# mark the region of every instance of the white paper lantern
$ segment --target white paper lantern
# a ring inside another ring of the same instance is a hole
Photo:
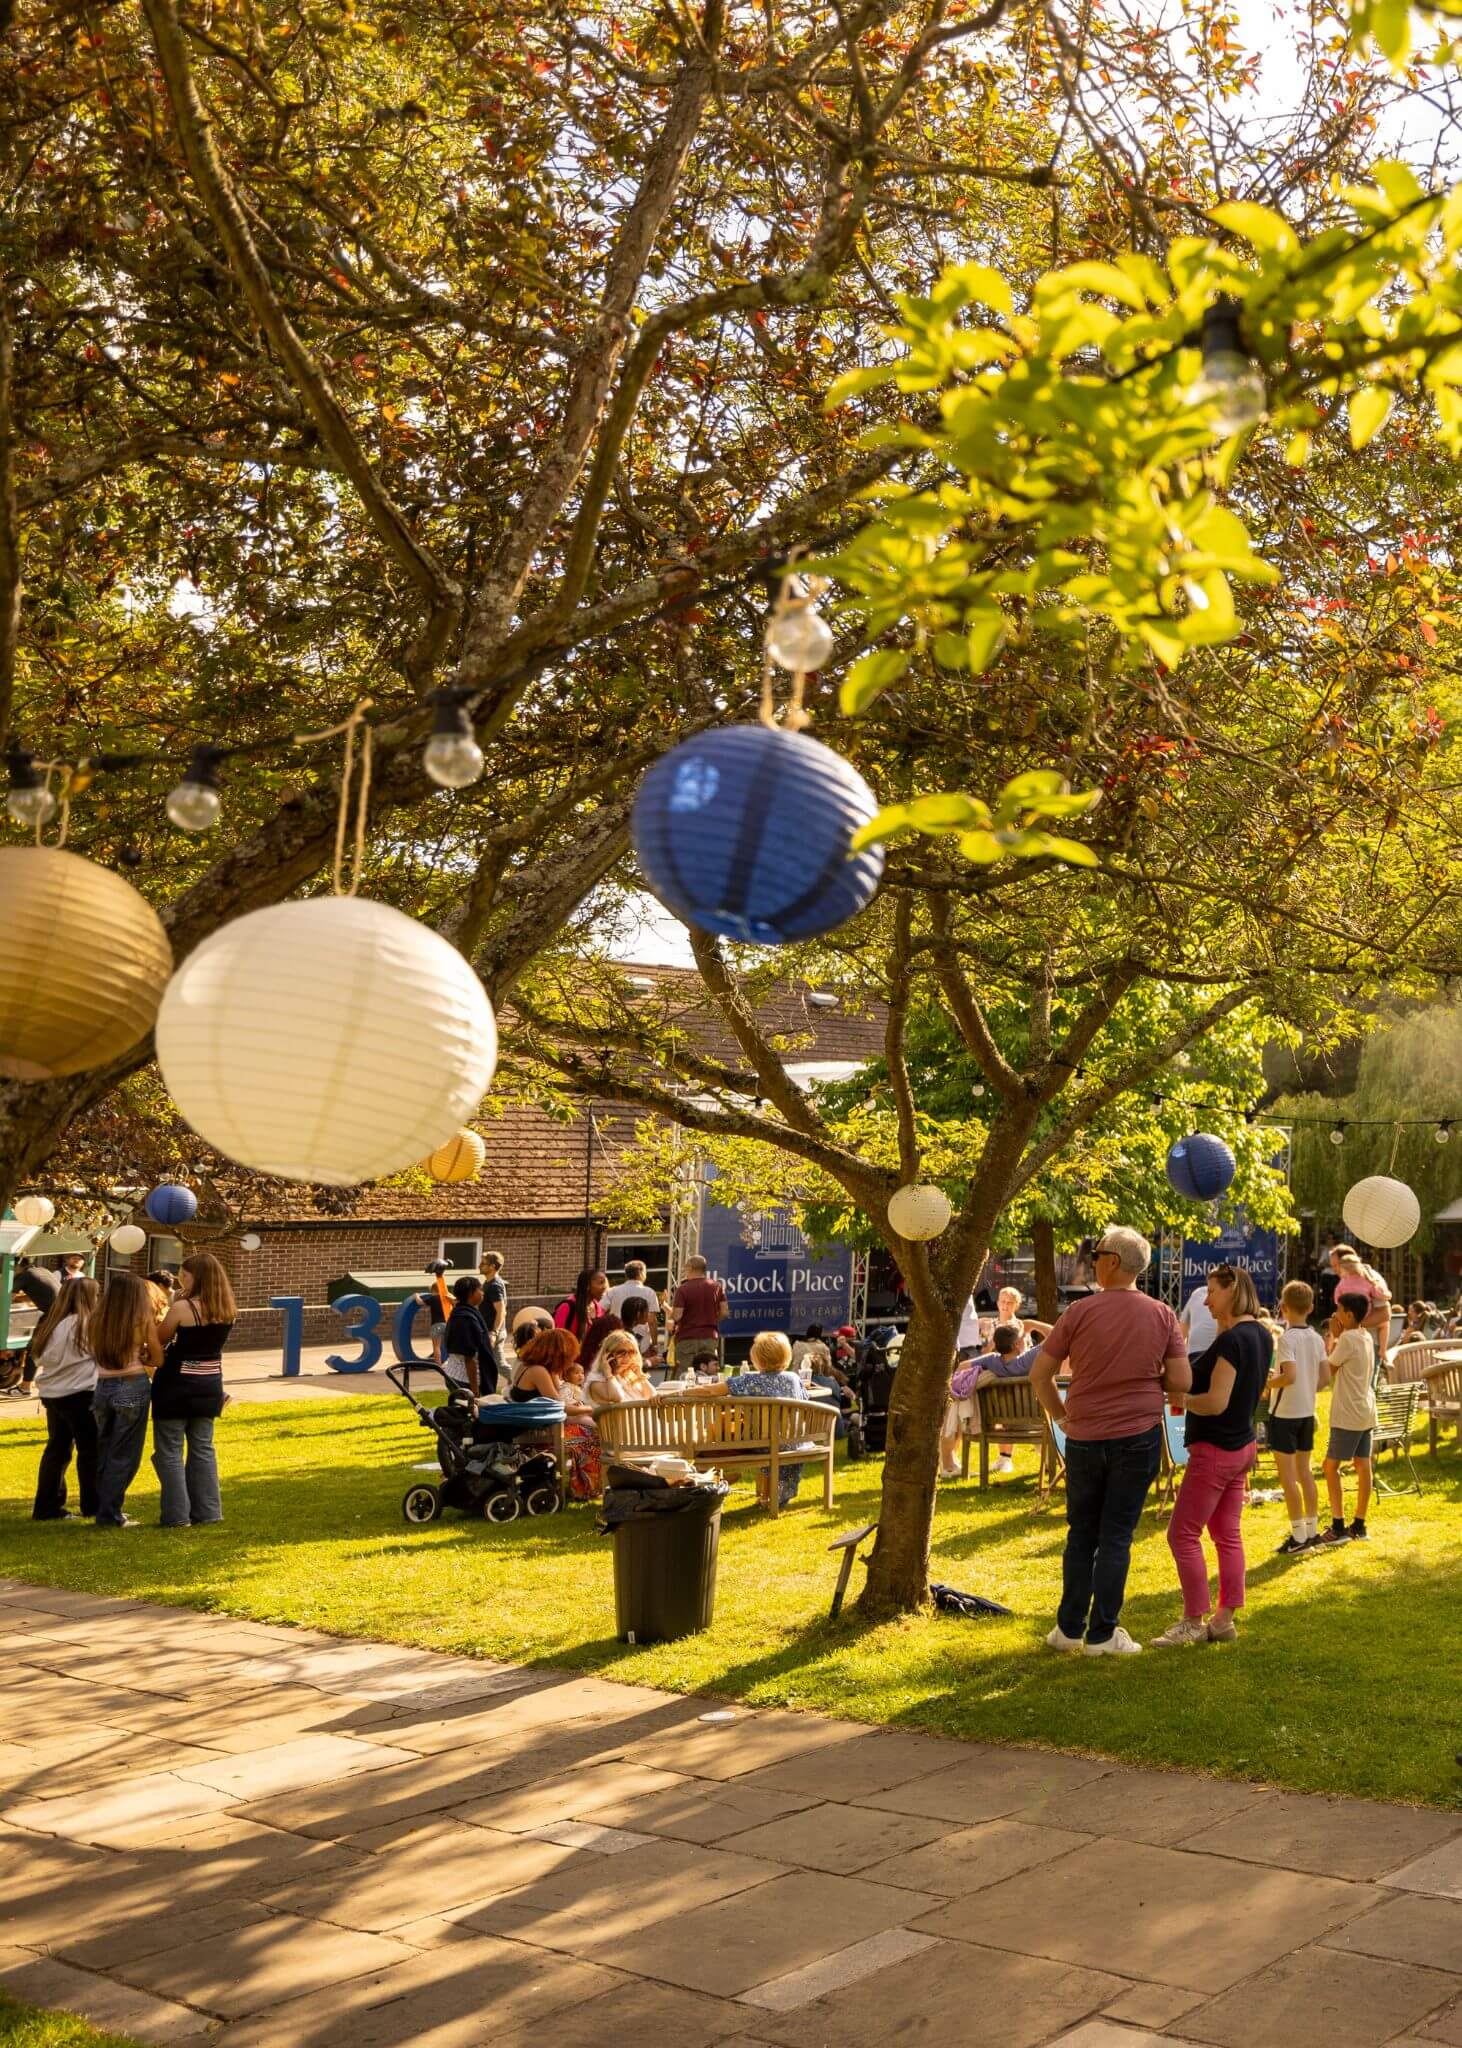
[[[932,1240],[947,1228],[952,1216],[952,1205],[942,1189],[932,1184],[909,1184],[896,1191],[888,1205],[889,1224],[899,1236],[912,1241]]]
[[[170,942],[154,910],[127,881],[93,862],[55,847],[0,846],[0,1078],[33,1083],[98,1068],[130,1051],[151,1028],[172,963]]]
[[[249,1232],[242,1235],[239,1241],[241,1249],[248,1252],[258,1251],[262,1244],[262,1237],[257,1233]]]
[[[1415,1234],[1421,1223],[1420,1203],[1414,1191],[1405,1182],[1379,1175],[1365,1178],[1354,1184],[1346,1195],[1343,1206],[1344,1221],[1350,1233],[1369,1245],[1380,1248],[1396,1248],[1408,1242]]]
[[[111,1233],[108,1241],[112,1250],[124,1257],[131,1257],[142,1250],[146,1242],[146,1233],[140,1226],[126,1222]]]
[[[388,906],[362,899],[331,897],[264,908],[223,927],[188,956],[167,987],[157,1018],[156,1045],[163,1077],[181,1113],[199,1135],[239,1164],[284,1178],[344,1187],[374,1180],[413,1165],[451,1137],[476,1110],[496,1068],[497,1039],[493,1012],[481,983],[461,954],[435,933]]]
[[[26,1227],[42,1228],[53,1219],[55,1212],[54,1204],[45,1196],[30,1195],[19,1198],[14,1205],[15,1220]]]

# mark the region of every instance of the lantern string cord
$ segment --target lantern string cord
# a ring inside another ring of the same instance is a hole
[[[315,745],[344,734],[345,742],[337,815],[332,878],[333,894],[352,897],[358,893],[364,861],[372,764],[373,730],[364,718],[373,701],[368,697],[359,700],[348,717],[337,725],[319,732],[294,734],[295,745]],[[360,735],[359,784],[356,794],[350,883],[348,889],[344,882],[345,853],[351,806],[352,786],[356,770],[355,745]]]
[[[1402,1134],[1402,1126],[1399,1120],[1395,1124],[1393,1135],[1393,1140],[1388,1168],[1388,1175],[1394,1175],[1395,1167]]]

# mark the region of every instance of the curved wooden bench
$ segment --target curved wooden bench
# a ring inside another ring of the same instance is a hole
[[[825,1507],[834,1506],[834,1438],[838,1409],[824,1403],[755,1397],[671,1395],[599,1409],[596,1418],[603,1450],[609,1456],[665,1453],[684,1457],[699,1467],[766,1468],[770,1472],[769,1505],[772,1516],[778,1513],[778,1476],[783,1464],[822,1463]]]

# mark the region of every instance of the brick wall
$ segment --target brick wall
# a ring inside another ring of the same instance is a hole
[[[273,1296],[300,1295],[305,1302],[304,1341],[307,1345],[333,1341],[341,1336],[341,1320],[328,1302],[328,1286],[349,1271],[420,1272],[426,1285],[425,1264],[438,1256],[442,1238],[481,1238],[483,1248],[503,1253],[509,1294],[509,1319],[524,1303],[543,1302],[552,1307],[570,1291],[583,1259],[583,1222],[507,1223],[455,1219],[446,1225],[367,1223],[260,1227],[261,1247],[256,1251],[243,1251],[236,1237],[210,1244],[229,1274],[241,1310],[233,1342],[245,1348],[266,1348],[281,1339],[281,1316],[269,1304]],[[602,1257],[604,1232],[596,1230],[594,1257]]]

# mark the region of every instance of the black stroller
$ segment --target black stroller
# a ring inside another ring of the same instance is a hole
[[[442,1476],[440,1484],[424,1481],[409,1486],[402,1503],[403,1518],[412,1525],[427,1525],[440,1517],[445,1505],[499,1524],[511,1521],[523,1513],[533,1516],[552,1514],[561,1506],[558,1461],[549,1451],[517,1441],[563,1419],[562,1406],[548,1401],[496,1404],[473,1415],[456,1382],[435,1363],[388,1367],[387,1376],[413,1407],[421,1425],[434,1433]],[[448,1388],[446,1404],[428,1409],[410,1393],[411,1373],[438,1373]]]
[[[860,1430],[858,1451],[852,1449],[850,1424],[850,1456],[868,1453],[881,1454],[886,1448],[888,1412],[896,1371],[896,1362],[889,1358],[888,1343],[897,1333],[891,1326],[881,1326],[870,1331],[866,1339],[857,1382]]]

